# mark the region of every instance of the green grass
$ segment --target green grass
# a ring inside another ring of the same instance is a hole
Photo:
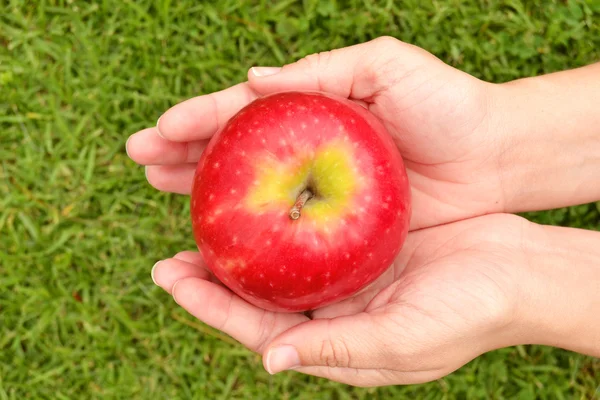
[[[486,80],[498,82],[584,65],[600,58],[600,2],[596,0],[564,1],[357,1],[169,1],[99,0],[95,2],[47,0],[4,0],[0,6],[0,399],[205,399],[317,399],[449,398],[593,399],[600,383],[600,361],[560,350],[536,346],[503,349],[484,355],[445,379],[422,385],[361,390],[289,372],[273,378],[263,371],[260,358],[192,319],[150,281],[149,271],[154,262],[180,250],[193,248],[186,198],[156,192],[146,184],[143,170],[129,161],[124,152],[125,139],[137,129],[152,125],[164,109],[186,98],[220,89],[244,79],[249,65],[279,65],[310,53],[364,41],[382,35],[391,35],[426,48],[450,64]],[[600,208],[595,204],[526,215],[540,222],[600,229]]]

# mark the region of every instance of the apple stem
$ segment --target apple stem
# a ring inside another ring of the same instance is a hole
[[[303,208],[307,201],[313,197],[313,193],[310,190],[306,189],[298,196],[294,206],[290,209],[289,215],[292,220],[296,220],[300,217],[301,213],[301,209]]]

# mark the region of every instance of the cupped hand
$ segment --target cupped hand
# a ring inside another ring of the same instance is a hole
[[[156,127],[138,132],[129,139],[127,146],[129,156],[139,164],[145,165],[148,181],[159,190],[189,195],[196,164],[209,139],[239,110],[257,97],[280,91],[295,90],[317,90],[336,94],[359,102],[381,119],[394,139],[404,158],[411,182],[414,208],[411,229],[418,229],[503,210],[502,165],[503,140],[495,131],[493,86],[447,65],[424,50],[389,37],[384,37],[362,44],[309,56],[281,68],[252,68],[248,74],[248,81],[218,92],[190,99],[174,106],[161,117]]]
[[[392,267],[371,286],[354,298],[315,311],[310,315],[269,312],[250,305],[219,284],[207,269],[198,253],[184,252],[157,264],[153,271],[153,278],[158,285],[174,296],[176,302],[198,319],[228,334],[253,351],[263,354],[264,367],[272,374],[288,369],[358,386],[371,386],[428,382],[446,375],[487,351],[514,344],[519,303],[522,289],[518,285],[526,276],[527,254],[525,250],[532,224],[524,219],[510,215],[496,214],[453,223],[410,233],[403,251]]]

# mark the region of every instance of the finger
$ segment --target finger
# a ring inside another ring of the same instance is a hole
[[[172,107],[160,117],[157,126],[160,136],[171,141],[188,142],[208,139],[238,111],[258,96],[245,82],[221,91],[189,99]]]
[[[172,290],[175,301],[192,315],[207,324],[226,333],[253,351],[262,352],[264,345],[281,333],[294,326],[309,319],[302,314],[276,313],[264,310],[249,304],[227,289],[223,287],[202,279],[194,278],[186,278],[177,282]]]
[[[318,319],[306,322],[287,331],[275,339],[268,345],[263,361],[266,370],[273,374],[284,370],[305,367],[352,368],[358,373],[363,370],[382,369],[391,369],[395,364],[394,353],[389,344],[394,336],[383,313],[374,315],[364,313],[351,316],[347,316],[330,319]]]
[[[201,254],[197,251],[181,251],[174,256],[172,257],[189,263],[200,265],[204,267],[206,266]]]
[[[397,77],[408,74],[427,59],[436,58],[419,48],[389,37],[382,37],[369,42],[321,53],[310,55],[294,63],[285,66],[281,69],[254,67],[248,72],[248,81],[251,87],[261,94],[265,94],[289,90],[314,90],[327,92],[354,99],[364,100],[368,102],[394,82]]]
[[[438,379],[447,374],[440,370],[422,371],[400,371],[385,369],[358,370],[350,368],[334,368],[320,366],[316,367],[305,367],[297,368],[295,371],[305,374],[325,378],[334,381],[354,386],[363,387],[375,387],[380,386],[418,384],[430,382]]]
[[[129,157],[138,164],[145,165],[156,165],[177,164],[192,163],[197,162],[209,142],[205,140],[192,142],[175,142],[167,140],[159,136],[156,128],[148,128],[136,133],[129,137],[126,143],[126,150]]]
[[[172,294],[172,286],[178,281],[187,278],[196,278],[205,280],[209,280],[211,277],[211,273],[201,264],[187,262],[176,258],[172,258],[160,261],[154,265],[151,274],[154,283],[159,286],[167,292]]]
[[[196,167],[196,164],[183,164],[179,165],[146,166],[146,177],[149,183],[158,190],[181,194],[190,194]]]

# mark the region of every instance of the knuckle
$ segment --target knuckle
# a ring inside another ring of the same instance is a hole
[[[185,250],[187,251],[181,251],[177,253],[173,256],[173,258],[181,260],[184,260],[188,258],[194,252],[189,251]]]
[[[373,42],[379,45],[391,46],[395,46],[401,43],[402,42],[393,36],[385,35],[377,38],[373,40]]]
[[[345,341],[341,338],[337,338],[335,339],[330,339],[322,341],[320,348],[318,350],[318,354],[315,355],[318,360],[324,365],[335,368],[336,367],[349,367],[351,362],[351,357],[349,349]]]
[[[251,349],[254,351],[261,353],[269,342],[273,334],[276,323],[276,315],[272,313],[265,310],[263,312],[256,337],[256,341],[254,345]]]
[[[319,70],[324,68],[328,63],[331,56],[331,51],[324,51],[322,52],[316,53],[305,56],[301,61],[304,64],[311,70]]]

